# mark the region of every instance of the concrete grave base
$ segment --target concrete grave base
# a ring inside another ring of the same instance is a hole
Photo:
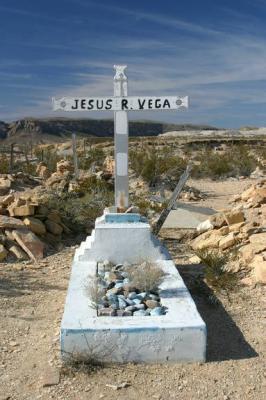
[[[104,233],[105,243],[102,243],[103,249],[103,256],[101,256],[101,243],[96,243],[99,237],[95,232],[94,241],[88,240],[77,250],[74,260],[61,328],[61,351],[64,359],[74,359],[109,362],[148,362],[194,362],[205,361],[206,343],[206,327],[197,310],[193,300],[190,295],[172,260],[166,259],[167,251],[153,241],[150,233],[150,244],[147,239],[142,243],[136,239],[143,234],[143,228],[140,224],[147,225],[147,222],[107,222],[104,217],[98,224],[109,225]],[[133,253],[129,262],[136,263],[141,259],[151,260],[159,265],[165,273],[165,277],[160,287],[161,304],[169,310],[163,316],[98,317],[95,309],[91,307],[90,300],[86,292],[86,284],[97,274],[97,262],[102,260],[109,259],[107,251],[111,251],[113,262],[129,261],[123,257]],[[121,241],[113,241],[113,235],[117,236],[120,229],[125,236],[127,230],[131,230],[133,242],[137,241],[139,247],[132,247],[129,231],[128,236],[127,249],[121,247]],[[98,250],[92,253],[97,257],[93,260],[89,250],[93,248]],[[110,250],[108,236],[115,249]],[[116,254],[123,253],[122,257]]]

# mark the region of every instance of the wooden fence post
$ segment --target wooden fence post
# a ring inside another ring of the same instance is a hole
[[[74,168],[74,172],[75,178],[77,181],[79,177],[78,164],[77,152],[76,145],[76,134],[72,134],[72,144],[73,156]]]
[[[189,178],[192,167],[189,163],[184,172],[181,176],[177,185],[169,201],[167,206],[162,212],[158,220],[153,229],[153,233],[156,235],[158,234],[166,219],[171,210],[175,204],[175,203],[181,192],[188,178]]]
[[[10,173],[14,172],[13,171],[14,163],[14,144],[12,143],[10,147]]]

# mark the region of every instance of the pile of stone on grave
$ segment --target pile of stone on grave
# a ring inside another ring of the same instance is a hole
[[[191,242],[192,250],[215,249],[224,252],[230,252],[234,251],[237,255],[237,259],[231,266],[236,272],[242,270],[248,272],[249,276],[241,280],[245,284],[261,283],[266,284],[266,178],[250,187],[241,194],[236,196],[232,200],[232,208],[229,210],[225,210],[213,215],[207,220],[200,224],[197,228],[198,236]]]
[[[63,233],[70,233],[69,228],[64,224],[58,211],[50,209],[42,205],[41,198],[45,193],[42,187],[38,186],[32,190],[30,189],[19,192],[12,188],[10,184],[9,192],[5,195],[0,196],[0,261],[11,259],[12,260],[16,259],[20,261],[29,259],[36,260],[43,258],[45,250],[49,247],[49,244],[53,246],[60,245]],[[7,180],[0,176],[0,180]],[[10,176],[11,183],[14,177]]]
[[[158,286],[146,291],[142,288],[135,286],[131,278],[130,269],[140,268],[143,271],[149,265],[145,262],[139,265],[131,265],[126,263],[114,265],[107,261],[102,263],[98,263],[97,279],[96,282],[99,288],[99,297],[97,300],[97,310],[98,316],[119,316],[123,317],[130,316],[155,316],[164,315],[166,311],[165,307],[162,306]],[[161,279],[163,274],[162,272]]]

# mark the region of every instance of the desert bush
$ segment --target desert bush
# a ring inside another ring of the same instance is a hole
[[[227,294],[232,290],[236,289],[238,280],[236,273],[228,270],[227,266],[230,261],[230,255],[227,253],[222,253],[216,250],[211,250],[205,249],[196,251],[196,254],[200,259],[205,268],[204,273],[205,279],[209,286],[217,292],[224,290]]]
[[[10,164],[8,157],[4,154],[0,157],[0,173],[3,174],[7,174],[9,172]]]
[[[66,224],[71,227],[72,230],[79,231],[93,226],[96,218],[102,215],[104,208],[112,203],[113,199],[113,192],[105,186],[97,185],[87,186],[85,193],[73,192],[69,193],[55,190],[50,190],[43,199],[42,203],[46,205],[51,209],[55,209],[59,211]]]
[[[180,157],[174,154],[167,148],[160,151],[156,150],[155,147],[150,148],[144,147],[140,150],[131,150],[130,155],[130,165],[138,177],[140,176],[151,186],[155,186],[162,178],[163,175],[165,180],[168,176],[175,177],[177,183],[179,177],[182,173],[186,166],[186,162]]]
[[[56,149],[47,148],[43,149],[36,147],[34,151],[35,156],[37,157],[40,162],[43,161],[49,170],[51,172],[55,172],[57,163],[62,159],[57,153]]]
[[[93,164],[102,167],[105,158],[105,154],[104,151],[100,148],[91,148],[85,157],[79,159],[79,165],[80,169],[82,169],[86,170],[90,169]]]
[[[156,264],[149,262],[145,262],[137,266],[131,267],[127,269],[129,279],[133,286],[137,287],[140,291],[144,292],[148,292],[157,291],[158,287],[161,283],[165,274]]]
[[[213,179],[217,179],[223,177],[245,176],[249,176],[259,163],[254,156],[248,150],[244,145],[234,145],[225,152],[221,154],[215,153],[212,149],[206,148],[201,151],[196,157],[197,165],[193,168],[192,172],[192,176],[198,178],[204,177],[208,177]]]
[[[98,277],[93,277],[95,278],[92,278],[85,283],[84,288],[86,294],[89,298],[91,303],[91,307],[95,309],[96,310],[98,310],[98,306],[101,301],[101,300],[105,293],[103,289],[100,285],[100,281]]]
[[[137,196],[136,195],[132,197],[132,204],[133,204],[138,207],[139,207],[140,213],[141,214],[147,217],[148,216],[150,211],[154,211],[155,213],[159,213],[165,208],[166,204],[164,203],[161,204],[155,203],[142,196],[143,197]]]

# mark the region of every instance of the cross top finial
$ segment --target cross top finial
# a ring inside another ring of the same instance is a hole
[[[115,68],[116,73],[114,77],[114,80],[127,80],[127,76],[125,74],[125,70],[127,67],[127,65],[114,65],[114,70]]]

